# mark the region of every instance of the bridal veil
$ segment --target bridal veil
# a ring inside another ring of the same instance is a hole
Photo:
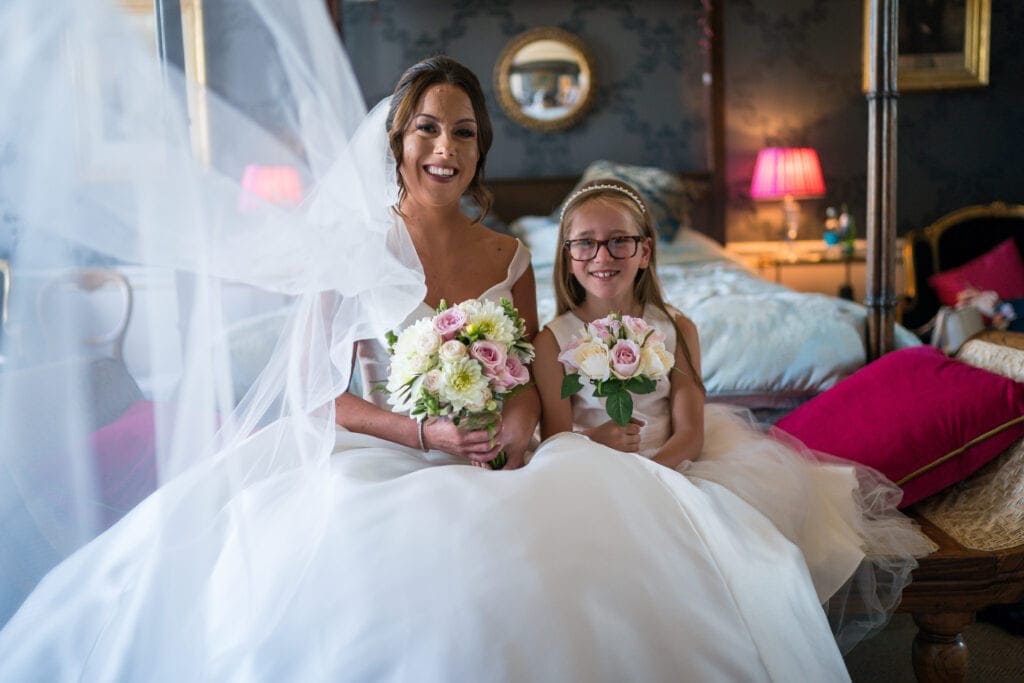
[[[215,527],[220,509],[240,491],[285,472],[308,480],[302,520],[315,533],[330,494],[323,471],[334,442],[334,398],[349,385],[353,341],[380,335],[400,322],[424,297],[423,274],[410,244],[389,244],[396,187],[385,135],[386,102],[367,117],[359,87],[322,2],[281,3],[274,0],[232,0],[224,6],[238,18],[225,27],[245,34],[208,36],[218,41],[259,39],[264,62],[247,74],[249,87],[268,96],[230,102],[211,91],[201,93],[210,140],[208,161],[192,153],[187,84],[180,70],[159,59],[126,14],[107,0],[12,0],[0,6],[0,247],[6,246],[11,273],[0,359],[0,625],[7,621],[45,573],[105,530],[156,488],[177,481],[188,511],[157,503],[147,514],[154,516],[144,564],[199,590],[204,578],[190,575],[190,560],[203,547],[164,537],[162,519],[184,514]],[[203,470],[271,423],[275,431],[258,459],[236,464],[227,485],[204,486]],[[284,199],[245,181],[248,168],[272,168],[289,179]],[[95,343],[127,315],[130,320],[122,352]],[[128,278],[126,292],[99,285],[114,268]],[[258,542],[259,530],[240,525],[236,533]],[[314,552],[316,535],[290,553]]]

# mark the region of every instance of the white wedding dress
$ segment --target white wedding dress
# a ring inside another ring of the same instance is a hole
[[[772,457],[764,438],[709,419],[708,467],[696,462],[686,476],[566,433],[545,442],[524,469],[498,473],[335,427],[332,399],[349,384],[354,344],[426,314],[423,275],[410,244],[390,212],[396,193],[394,160],[388,156],[385,101],[368,115],[323,4],[246,0],[224,43],[268,32],[259,52],[274,56],[273,68],[251,70],[287,112],[267,133],[258,96],[249,111],[205,93],[215,153],[208,163],[192,158],[182,76],[153,58],[112,3],[101,0],[0,2],[0,24],[19,39],[0,42],[0,99],[17,105],[0,110],[3,176],[0,203],[20,228],[11,259],[15,273],[10,306],[18,334],[5,335],[0,386],[0,604],[5,622],[0,631],[0,681],[480,681],[845,680],[846,673],[815,588],[822,583],[804,543],[815,524],[792,524],[803,499],[780,500],[777,511],[757,499],[767,483],[783,491],[781,480],[747,480],[713,464]],[[40,326],[32,283],[53,272],[96,267],[96,256],[167,294],[136,297],[133,313],[143,336],[133,360],[145,361],[150,424],[126,424],[84,389],[104,386],[94,364],[78,363],[82,318],[59,314]],[[225,347],[230,298],[243,285],[288,299],[287,323],[262,371],[242,397],[231,393],[234,365]],[[262,202],[242,210],[240,164],[262,160],[293,168],[308,189],[297,208]],[[505,280],[482,294],[508,296],[528,257],[520,246]],[[131,489],[141,502],[112,508],[101,494],[107,485]],[[38,396],[14,391],[44,371],[54,380]],[[372,375],[372,342],[363,342],[365,374]],[[157,481],[135,466],[139,446]],[[102,439],[110,428],[129,438],[112,444]]]
[[[198,467],[159,490],[113,527],[49,573],[0,635],[0,680],[155,680],[495,681],[846,680],[845,668],[799,551],[759,511],[717,484],[684,477],[643,458],[610,450],[571,433],[547,440],[524,469],[506,472],[483,471],[438,451],[425,453],[339,428],[324,479],[313,481],[303,469],[283,470],[243,488],[225,503],[214,526],[190,512],[193,504],[227,486],[275,444],[288,425],[275,422],[214,463]],[[505,278],[482,296],[506,297],[530,260],[520,244]],[[163,554],[189,557],[187,576],[158,559]],[[364,374],[371,378],[379,349],[363,355]],[[432,312],[423,304],[406,323]],[[330,500],[327,511],[303,503]]]

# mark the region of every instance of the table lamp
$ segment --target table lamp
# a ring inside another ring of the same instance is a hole
[[[782,199],[785,224],[784,234],[788,250],[792,252],[793,242],[797,238],[799,226],[799,208],[797,200],[803,198],[822,197],[826,191],[817,151],[811,148],[784,148],[772,147],[763,149],[758,153],[749,194],[755,199],[764,200]]]
[[[281,206],[297,206],[302,200],[302,183],[297,169],[284,165],[269,165],[249,164],[244,170],[238,204],[238,210],[242,212],[253,211],[261,201]]]

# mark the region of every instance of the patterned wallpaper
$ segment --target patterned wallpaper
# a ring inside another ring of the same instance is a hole
[[[706,167],[706,94],[700,81],[705,59],[699,46],[701,9],[700,0],[678,1],[575,0],[560,2],[533,0],[342,0],[346,44],[369,103],[387,94],[404,67],[434,52],[445,52],[465,63],[481,77],[495,122],[495,143],[489,161],[489,177],[574,174],[597,157],[684,170]],[[731,0],[725,4],[725,73],[727,164],[727,232],[729,240],[776,239],[782,216],[777,204],[757,205],[748,198],[749,181],[758,148],[770,145],[810,145],[819,151],[828,188],[825,199],[803,202],[802,237],[818,237],[825,206],[848,202],[863,235],[866,186],[867,107],[861,90],[862,0]],[[960,206],[997,200],[1024,202],[1024,169],[1014,161],[1024,155],[1024,139],[1015,126],[1024,105],[1024,42],[1015,39],[1024,27],[1024,2],[992,0],[990,85],[984,89],[902,94],[899,104],[898,221],[900,233],[925,224]],[[598,85],[597,105],[581,125],[563,133],[541,134],[523,129],[502,115],[494,97],[491,70],[504,42],[525,29],[549,24],[579,34],[596,57]]]
[[[790,0],[767,3],[753,0],[731,0],[725,4],[728,230],[730,240],[777,238],[782,216],[776,205],[758,206],[749,199],[749,180],[758,148],[771,145],[808,145],[818,149],[828,190],[825,199],[803,201],[802,236],[819,237],[825,206],[847,202],[853,211],[863,237],[866,188],[867,105],[861,87],[863,1],[859,0]],[[996,201],[1024,202],[1024,167],[1013,162],[1024,154],[1024,140],[1015,125],[1024,106],[1024,45],[1016,36],[1024,27],[1024,4],[1010,0],[992,0],[990,86],[978,89],[902,93],[898,102],[897,221],[899,234],[929,224],[947,212],[966,205]]]
[[[677,170],[702,170],[706,168],[706,95],[702,80],[705,57],[699,46],[703,13],[700,1],[650,0],[640,3],[617,0],[574,0],[565,3],[546,0],[385,0],[341,3],[345,43],[369,105],[389,94],[404,68],[434,53],[445,53],[461,61],[478,75],[484,88],[495,129],[495,140],[487,162],[489,178],[578,174],[591,161],[604,158]],[[521,32],[541,26],[556,26],[579,36],[595,58],[596,104],[582,123],[566,132],[543,134],[523,128],[504,115],[497,101],[493,84],[493,68],[504,45]]]

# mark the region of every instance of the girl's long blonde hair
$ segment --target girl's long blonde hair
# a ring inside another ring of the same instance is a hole
[[[643,237],[647,239],[650,246],[650,256],[648,267],[639,270],[633,284],[634,299],[642,308],[651,303],[665,314],[676,330],[676,335],[689,368],[689,373],[704,394],[706,389],[692,359],[692,355],[682,331],[665,303],[656,274],[656,247],[657,239],[648,209],[636,189],[624,182],[611,178],[603,178],[590,181],[581,186],[572,194],[563,208],[558,233],[558,256],[555,260],[553,272],[557,314],[562,314],[582,304],[586,296],[586,291],[572,273],[568,263],[568,252],[566,243],[571,222],[581,206],[592,201],[598,201],[624,208]]]

